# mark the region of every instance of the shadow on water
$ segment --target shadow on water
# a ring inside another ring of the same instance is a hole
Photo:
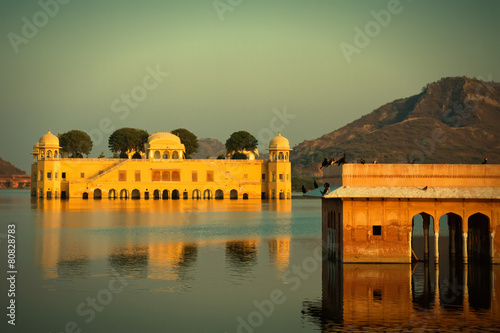
[[[482,263],[463,264],[459,262],[452,262],[443,269],[436,265],[427,263],[401,264],[343,264],[326,260],[323,264],[322,281],[322,299],[303,302],[303,319],[314,324],[323,332],[397,329],[409,330],[426,328],[432,330],[461,331],[487,329],[500,332],[500,291],[495,287],[500,281],[500,266]]]

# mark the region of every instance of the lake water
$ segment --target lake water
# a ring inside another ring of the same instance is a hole
[[[32,199],[25,190],[0,190],[0,250],[2,274],[7,278],[7,238],[8,224],[16,225],[16,327],[7,324],[8,286],[6,278],[2,278],[0,300],[3,309],[1,332],[246,332],[391,331],[486,331],[500,331],[500,265],[487,266],[453,264],[442,258],[439,265],[341,265],[321,260],[321,200],[295,198],[290,201],[232,200],[88,200],[72,199],[67,201]]]

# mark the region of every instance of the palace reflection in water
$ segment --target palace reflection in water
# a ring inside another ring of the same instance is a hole
[[[307,301],[303,303],[305,320],[315,322],[323,332],[336,331],[351,331],[373,329],[382,327],[387,328],[411,329],[425,327],[432,330],[461,331],[479,327],[483,329],[488,327],[497,330],[500,316],[500,293],[497,287],[500,282],[500,266],[488,264],[471,264],[451,263],[443,269],[436,265],[426,263],[402,264],[341,264],[337,262],[325,261],[323,265],[322,282],[322,301]]]

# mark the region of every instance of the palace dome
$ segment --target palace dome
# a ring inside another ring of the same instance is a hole
[[[52,134],[49,129],[47,133],[40,138],[39,142],[39,146],[59,146],[59,138]]]
[[[157,143],[162,142],[166,143],[168,142],[177,144],[181,144],[181,141],[179,137],[171,133],[165,132],[160,132],[158,133],[152,134],[152,135],[148,137],[148,143],[152,143],[153,142]]]
[[[282,136],[280,132],[278,132],[278,135],[270,141],[269,148],[270,149],[290,150],[289,140]]]

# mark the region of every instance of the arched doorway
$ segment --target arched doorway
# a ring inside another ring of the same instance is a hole
[[[468,219],[468,240],[467,244],[468,248],[468,256],[469,260],[478,261],[487,261],[491,260],[490,243],[490,222],[489,217],[485,215],[480,213],[472,214]]]
[[[414,215],[412,219],[411,245],[412,257],[412,261],[414,260],[425,261],[429,260],[430,248],[430,244],[429,235],[431,234],[430,230],[433,229],[433,225],[434,219],[430,214],[423,212]]]
[[[443,238],[443,242],[448,241],[448,245],[439,243],[439,254],[444,255],[445,251],[448,251],[448,255],[450,260],[454,260],[462,255],[462,246],[463,242],[462,231],[462,217],[452,212],[448,212],[448,213],[441,216],[439,220],[440,227],[439,230],[440,238]],[[446,234],[446,229],[448,230]]]
[[[193,189],[192,195],[192,199],[201,199],[201,194],[200,190],[196,189],[194,191]]]
[[[163,190],[162,195],[162,199],[164,200],[169,199],[169,191],[167,190]]]
[[[155,200],[161,199],[160,198],[160,193],[158,189],[156,189],[155,191],[154,189],[153,196]]]
[[[243,198],[244,200],[248,199],[248,194],[246,193],[243,194]]]
[[[126,199],[128,198],[128,194],[126,189],[122,189],[120,192],[120,199]]]
[[[155,160],[159,160],[161,159],[161,155],[160,151],[155,151],[154,154],[154,158]]]
[[[179,195],[179,191],[176,189],[175,188],[172,192],[172,199],[175,199],[176,200],[180,198]]]
[[[93,193],[93,198],[96,199],[101,199],[102,197],[102,193],[101,189],[95,189]]]
[[[134,189],[131,194],[131,198],[134,199],[140,199],[140,191],[138,189]]]
[[[280,191],[279,195],[279,199],[285,199],[285,195],[283,191]]]
[[[230,199],[238,199],[238,194],[237,190],[234,189],[230,191]]]
[[[203,192],[203,199],[211,199],[213,198],[213,194],[212,194],[211,190],[207,189]]]
[[[84,192],[82,196],[83,199],[88,199],[89,195],[87,192]]]
[[[224,195],[222,190],[221,189],[217,189],[219,190],[216,190],[215,195],[215,199],[224,199]]]
[[[108,198],[111,199],[115,199],[116,197],[116,193],[115,189],[110,189],[112,190],[109,190],[108,194]]]

